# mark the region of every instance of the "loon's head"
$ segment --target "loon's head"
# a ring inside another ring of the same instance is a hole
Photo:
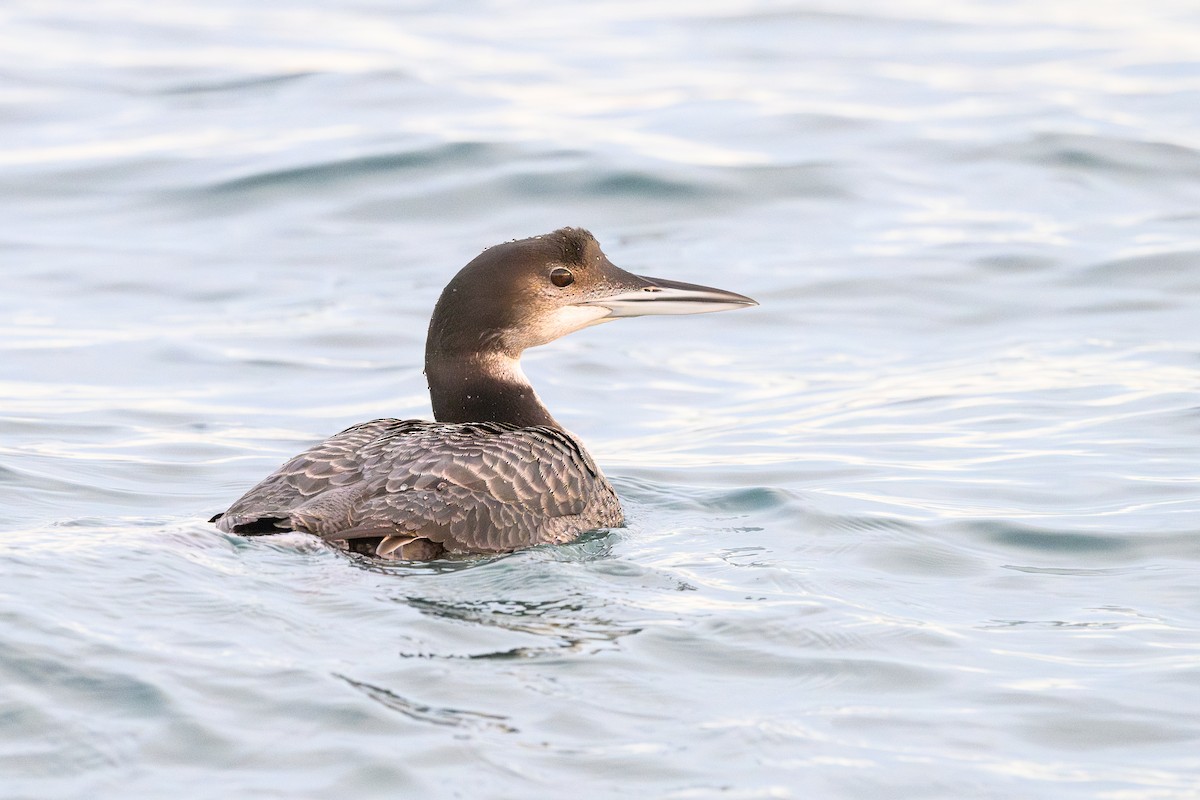
[[[721,311],[757,305],[755,301],[739,294],[708,287],[635,275],[612,265],[591,233],[577,228],[564,228],[549,234],[492,246],[466,265],[448,284],[438,301],[430,325],[426,359],[471,354],[496,354],[516,359],[525,348],[541,345],[588,326],[620,318],[656,314],[691,314]]]

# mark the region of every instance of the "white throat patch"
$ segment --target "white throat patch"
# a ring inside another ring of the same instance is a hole
[[[570,333],[600,322],[610,315],[609,309],[598,306],[583,306],[569,305],[557,309],[542,319],[532,332],[540,344],[547,343]]]

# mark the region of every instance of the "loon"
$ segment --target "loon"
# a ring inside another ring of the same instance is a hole
[[[520,368],[521,352],[600,322],[641,315],[706,313],[758,305],[748,297],[714,288],[635,275],[612,265],[588,230],[564,228],[549,234],[505,243],[484,250],[449,282],[435,306],[427,336],[425,367],[435,421],[381,419],[354,425],[286,462],[210,522],[229,534],[258,535],[294,531],[306,532],[354,552],[392,559],[429,560],[447,553],[504,553],[544,543],[567,543],[588,530],[619,526],[625,521],[617,495],[581,442],[550,415]]]

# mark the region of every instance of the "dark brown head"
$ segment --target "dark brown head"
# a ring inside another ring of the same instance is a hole
[[[584,327],[620,317],[653,314],[701,313],[757,305],[752,299],[722,290],[638,276],[616,267],[607,259],[594,237],[584,229],[564,228],[548,234],[490,247],[469,263],[447,284],[433,312],[427,344],[426,361],[472,354],[499,355],[515,360],[525,348],[541,345]]]
[[[749,298],[715,289],[637,276],[615,267],[605,256],[593,236],[582,229],[565,228],[549,234],[495,246],[476,257],[453,278],[439,298],[430,325],[426,349],[426,369],[435,419],[446,422],[503,422],[524,426],[545,425],[559,427],[529,384],[518,363],[522,351],[596,323],[621,317],[657,313],[696,313],[756,305]]]

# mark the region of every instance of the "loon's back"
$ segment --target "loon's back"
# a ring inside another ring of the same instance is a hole
[[[615,493],[579,440],[563,430],[547,426],[523,427],[502,423],[443,423],[414,420],[381,419],[353,426],[296,456],[249,491],[215,520],[220,529],[232,533],[261,534],[293,530],[315,534],[332,541],[348,541],[350,548],[400,558],[430,558],[442,552],[499,553],[543,543],[565,543],[587,530],[620,525],[624,519]]]

